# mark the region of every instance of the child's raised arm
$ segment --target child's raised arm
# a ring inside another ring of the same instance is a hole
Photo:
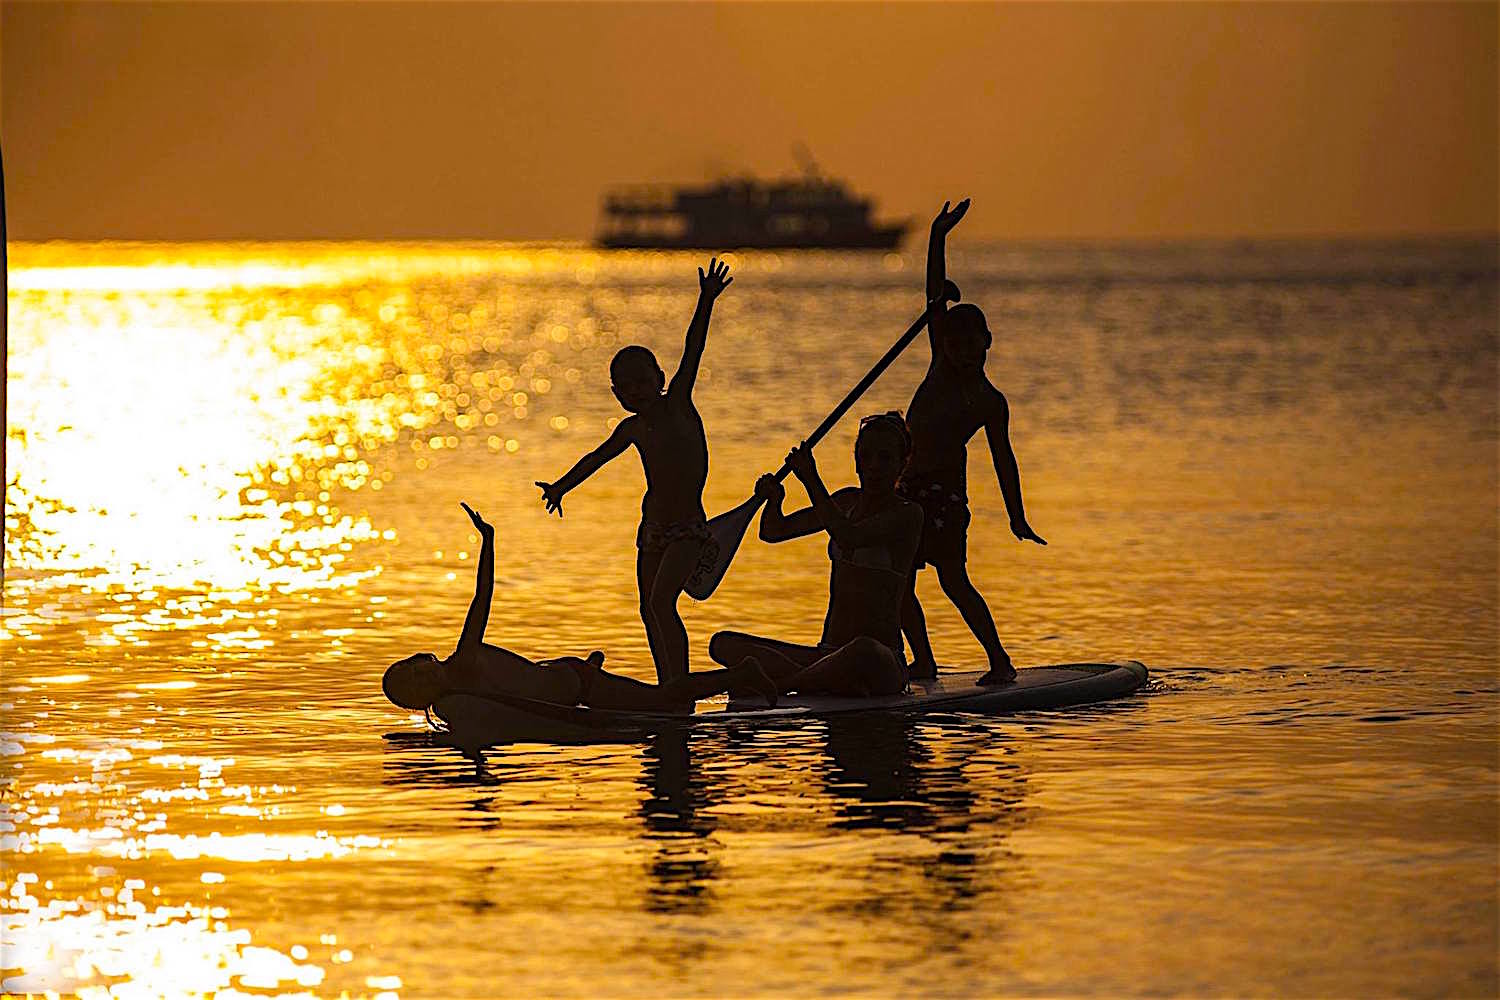
[[[929,242],[925,291],[930,313],[928,326],[929,342],[935,349],[937,332],[947,308],[946,282],[945,243],[946,237],[965,215],[970,205],[970,199],[964,198],[950,211],[947,201],[932,222]]]
[[[681,361],[668,386],[667,395],[673,397],[690,396],[695,383],[702,355],[706,345],[706,337],[714,301],[734,279],[728,276],[728,265],[712,257],[707,274],[699,267],[700,293],[694,314],[687,330],[684,350]]]
[[[561,502],[563,497],[609,461],[621,454],[634,440],[635,417],[628,417],[619,422],[612,433],[602,444],[585,455],[560,479],[552,483],[534,481],[542,491],[542,497],[548,513],[556,512],[561,518],[562,514]]]

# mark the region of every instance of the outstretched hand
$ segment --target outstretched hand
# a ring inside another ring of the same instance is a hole
[[[698,271],[701,295],[712,301],[718,297],[733,280],[728,274],[728,264],[712,257],[707,273],[700,267]]]
[[[482,537],[493,537],[494,531],[494,527],[483,519],[483,517],[466,503],[461,501],[460,505],[469,517],[471,521]]]
[[[950,212],[949,202],[945,201],[944,206],[933,220],[932,231],[936,234],[946,235],[954,229],[970,207],[970,199],[966,198],[960,201]]]
[[[559,517],[563,516],[561,503],[564,492],[558,488],[556,484],[539,481],[533,481],[542,491],[542,498],[548,513],[557,513]]]
[[[1011,520],[1011,530],[1017,539],[1023,541],[1029,540],[1044,546],[1048,544],[1045,539],[1040,536],[1032,529],[1024,518]]]

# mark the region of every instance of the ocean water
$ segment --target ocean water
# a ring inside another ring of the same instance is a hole
[[[557,477],[620,417],[605,371],[617,346],[643,342],[672,370],[696,293],[697,256],[471,244],[12,245],[0,735],[0,898],[4,992],[114,996],[1494,996],[1500,988],[1500,680],[1497,676],[1497,242],[1488,239],[955,246],[949,271],[996,331],[988,374],[1008,396],[1028,515],[1048,548],[1013,540],[981,435],[971,447],[970,568],[1018,665],[1137,658],[1153,671],[1147,691],[1105,706],[998,717],[839,720],[594,747],[511,746],[467,761],[379,695],[380,672],[400,655],[452,649],[471,593],[477,540],[457,503],[468,500],[498,525],[499,558],[488,639],[536,656],[602,648],[617,671],[652,676],[634,595],[633,542],[643,478],[632,454],[609,465],[547,518],[532,481]],[[822,417],[920,311],[922,258],[900,254],[731,254],[736,282],[718,303],[696,398],[710,434],[709,510],[731,507]],[[812,539],[771,547],[749,540],[712,600],[682,603],[697,668],[719,627],[815,640],[826,602],[827,558]],[[920,587],[940,663],[980,667],[980,650],[928,573]],[[905,405],[926,364],[920,340],[856,406],[853,415]],[[817,450],[829,483],[853,481],[850,419]]]

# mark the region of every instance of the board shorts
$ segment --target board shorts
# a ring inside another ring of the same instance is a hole
[[[924,518],[921,537],[914,561],[914,568],[942,563],[964,563],[967,557],[967,532],[971,518],[965,487],[928,479],[903,479],[897,486],[897,494],[921,506]]]
[[[636,542],[638,549],[646,553],[661,553],[675,543],[686,541],[698,544],[698,559],[684,586],[689,589],[706,581],[716,568],[720,552],[720,548],[704,519],[676,522],[660,522],[647,519],[642,521],[638,530]]]

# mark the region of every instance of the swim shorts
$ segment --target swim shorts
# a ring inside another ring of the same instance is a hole
[[[923,511],[924,519],[921,538],[914,562],[916,568],[929,564],[965,562],[967,555],[967,531],[971,518],[964,486],[923,479],[903,480],[898,484],[897,491],[901,496],[920,505]]]
[[[684,541],[696,543],[699,548],[698,560],[687,581],[688,588],[703,583],[715,569],[719,555],[719,546],[709,530],[706,520],[699,520],[676,522],[661,522],[643,519],[638,530],[636,544],[641,551],[649,553],[663,553],[670,545]]]

